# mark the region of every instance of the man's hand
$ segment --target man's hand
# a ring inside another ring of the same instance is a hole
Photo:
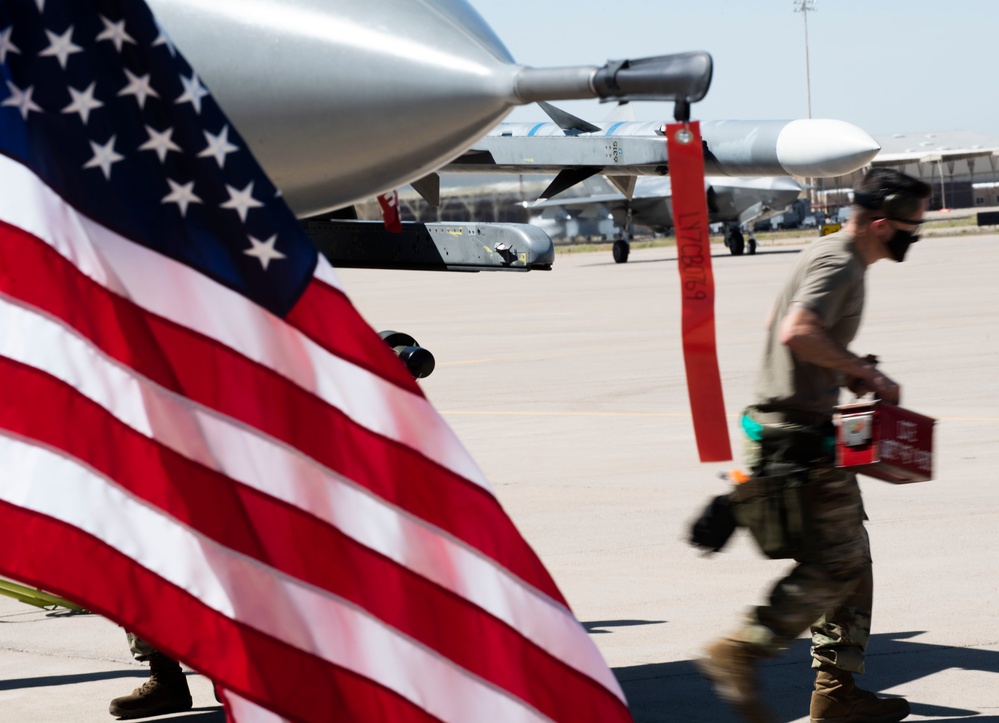
[[[891,404],[899,405],[900,397],[900,386],[891,379],[882,373],[872,364],[863,364],[860,368],[860,374],[849,377],[847,388],[858,396],[873,392],[877,398],[881,399]]]

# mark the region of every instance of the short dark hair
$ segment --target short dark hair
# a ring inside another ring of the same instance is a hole
[[[904,209],[915,205],[914,201],[919,201],[930,197],[932,190],[927,183],[890,168],[873,168],[854,187],[854,206],[870,212],[881,211],[887,199],[891,207]]]

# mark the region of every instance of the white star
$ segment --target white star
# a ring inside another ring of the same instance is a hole
[[[251,181],[246,188],[240,191],[226,184],[226,188],[230,195],[230,200],[220,205],[223,208],[229,208],[237,210],[241,220],[245,223],[249,208],[261,207],[265,204],[253,198],[252,193],[254,182]]]
[[[106,40],[110,40],[114,43],[116,50],[120,53],[125,42],[136,44],[136,42],[125,30],[125,21],[123,20],[117,23],[113,23],[105,17],[100,16],[105,28],[96,38],[97,41]]]
[[[252,236],[247,236],[251,244],[251,248],[244,250],[244,254],[258,258],[264,270],[266,271],[271,260],[278,260],[286,258],[286,256],[274,248],[277,240],[277,235],[275,234],[264,242]]]
[[[177,203],[183,218],[186,214],[189,203],[202,203],[201,199],[193,193],[194,182],[193,181],[183,185],[176,183],[167,177],[167,181],[171,188],[171,192],[162,199],[161,203]]]
[[[129,82],[118,94],[119,97],[129,95],[134,95],[141,109],[143,109],[145,101],[148,96],[159,97],[159,94],[151,88],[150,83],[151,75],[137,76],[132,73],[126,68],[124,71],[128,78]]]
[[[177,144],[172,141],[173,128],[167,128],[164,132],[159,132],[149,126],[144,126],[150,139],[138,147],[141,150],[154,150],[157,154],[161,162],[164,162],[168,151],[172,151],[181,152],[181,148]]]
[[[49,39],[50,45],[44,50],[39,53],[40,56],[51,56],[57,58],[62,68],[65,69],[68,61],[68,56],[74,53],[82,52],[82,48],[71,41],[71,37],[73,30],[72,24],[61,36],[54,33],[46,29],[45,31]]]
[[[27,120],[28,114],[32,111],[42,113],[42,108],[35,103],[31,97],[35,86],[30,86],[26,89],[22,90],[8,80],[7,85],[10,91],[11,95],[2,102],[2,106],[12,106],[18,108],[24,120]]]
[[[206,148],[198,154],[198,157],[214,157],[221,169],[224,166],[226,154],[235,152],[239,150],[237,146],[228,142],[228,132],[229,126],[226,124],[218,135],[214,135],[207,131],[203,131],[208,144]]]
[[[180,79],[184,87],[184,92],[174,102],[178,104],[190,101],[199,115],[201,111],[201,99],[209,95],[209,92],[203,86],[196,73],[192,70],[192,76],[188,78],[182,75]]]
[[[161,45],[166,45],[171,55],[176,57],[176,49],[169,37],[160,25],[159,22],[154,20],[159,33],[156,39],[152,44],[152,48]]]
[[[62,110],[63,113],[78,113],[86,126],[88,122],[90,111],[102,107],[104,104],[94,98],[96,80],[85,90],[79,91],[71,87],[67,88],[73,99],[71,103]]]
[[[20,54],[20,50],[11,42],[11,37],[13,26],[11,26],[0,32],[0,63],[6,62],[6,56],[8,52]]]
[[[116,162],[123,160],[124,157],[116,152],[113,147],[116,139],[116,135],[112,135],[108,142],[102,146],[90,140],[90,144],[94,153],[94,157],[83,166],[83,168],[100,168],[108,181],[110,179],[111,169],[111,165]]]

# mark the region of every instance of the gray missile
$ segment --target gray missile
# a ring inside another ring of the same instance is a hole
[[[705,52],[576,68],[532,69],[516,64],[503,44],[465,0],[150,0],[149,4],[167,34],[221,104],[294,211],[301,217],[348,205],[422,177],[459,155],[518,105],[544,99],[575,98],[699,100],[707,91],[711,77],[711,59]]]
[[[589,132],[551,122],[533,123],[502,123],[474,145],[473,149],[441,170],[448,173],[477,172],[541,173],[558,174],[572,168],[576,177],[601,173],[611,176],[668,174],[668,161],[663,122],[631,121],[610,123],[603,127],[579,121]],[[701,125],[707,176],[774,176],[831,177],[847,174],[869,164],[881,149],[876,140],[860,128],[840,120],[801,119],[785,121],[703,121]]]

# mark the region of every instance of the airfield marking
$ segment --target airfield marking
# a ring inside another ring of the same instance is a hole
[[[470,410],[465,411],[455,410],[437,410],[441,415],[464,416],[534,416],[573,417],[655,417],[690,418],[690,413],[620,412],[558,412],[544,411],[540,412],[524,411],[492,411]],[[734,417],[738,415],[728,415]]]
[[[466,410],[437,410],[441,415],[462,416],[532,416],[541,417],[545,416],[560,417],[640,417],[663,418],[691,418],[691,413],[643,412],[584,412],[528,411],[504,411]],[[935,417],[936,422],[999,422],[999,417]],[[736,420],[742,416],[742,412],[735,414],[727,412],[726,417]]]
[[[492,363],[503,361],[510,361],[507,359],[503,359],[494,358],[490,359],[477,359],[453,361],[441,362],[437,364],[437,367],[452,366],[457,366],[473,364]]]

